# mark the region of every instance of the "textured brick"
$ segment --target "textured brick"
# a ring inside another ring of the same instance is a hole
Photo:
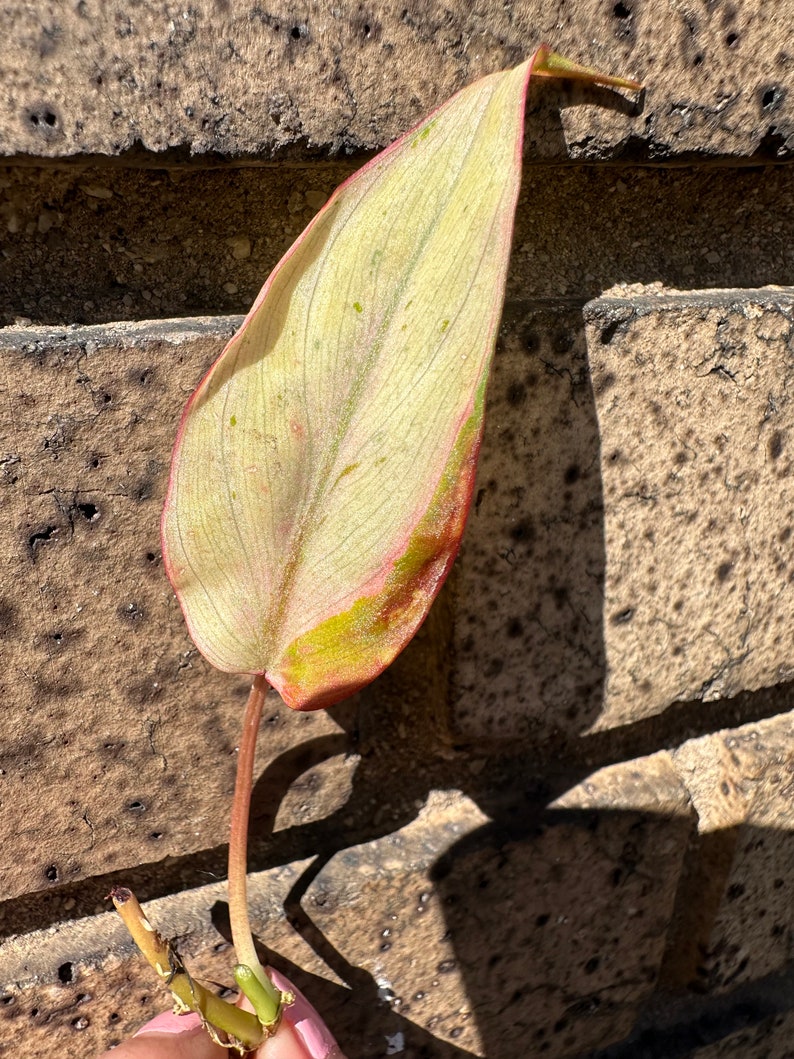
[[[676,701],[710,700],[792,679],[786,628],[792,590],[789,541],[794,504],[790,475],[792,295],[789,289],[681,294],[630,287],[589,303],[585,311],[530,308],[522,315],[506,314],[494,375],[475,505],[457,568],[452,730],[457,741],[487,735],[502,739],[617,727],[661,712]]]
[[[251,907],[255,931],[282,955],[273,961],[289,972],[323,1012],[350,1058],[399,1054],[448,1058],[467,1055],[523,1059],[529,1053],[560,1059],[624,1037],[654,985],[664,947],[689,820],[630,808],[558,808],[539,814],[518,801],[489,820],[469,798],[436,791],[413,821],[376,841],[341,848],[317,862],[300,861],[251,876]],[[121,1037],[165,1003],[148,971],[135,959],[115,917],[104,915],[10,941],[0,956],[0,980],[6,987],[0,1007],[0,1037],[15,1059],[44,1059],[58,1042],[70,1049],[78,1034],[84,1054]],[[162,931],[179,937],[179,947],[196,975],[228,982],[231,953],[210,922],[224,891],[215,884],[151,903],[149,914]],[[646,778],[646,790],[658,784],[665,806],[685,807],[674,773],[656,762]],[[613,773],[608,783],[595,779],[595,786],[629,789]],[[633,762],[630,788],[647,766]],[[572,791],[570,806],[580,806],[585,793]],[[299,933],[292,931],[280,911],[283,904]]]
[[[355,169],[350,160],[311,166],[174,166],[154,169],[150,166],[9,166],[0,171],[0,321],[10,325],[17,316],[37,323],[93,323],[247,311],[271,269],[312,217],[319,203]],[[508,281],[508,303],[521,306],[539,299],[572,308],[620,283],[663,281],[667,287],[752,287],[790,282],[794,211],[780,210],[780,203],[794,199],[794,168],[551,166],[525,166]]]
[[[790,450],[794,411],[788,393],[792,379],[791,345],[793,333],[791,289],[642,297],[627,292],[592,303],[587,310],[588,340],[599,421],[604,488],[606,562],[604,628],[608,669],[601,725],[606,726],[661,709],[676,700],[715,699],[789,680],[792,674],[786,627],[794,578],[789,559],[794,507]]]
[[[784,32],[793,17],[790,0],[771,5],[665,7],[647,0],[605,5],[598,0],[544,3],[525,0],[506,6],[393,0],[369,6],[347,1],[330,6],[316,0],[267,8],[233,0],[220,8],[204,0],[188,7],[172,3],[129,6],[87,0],[75,6],[15,2],[3,9],[7,31],[1,69],[5,90],[0,108],[1,152],[50,157],[97,153],[116,155],[140,145],[149,150],[264,156],[291,151],[298,155],[382,146],[465,83],[524,58],[544,39],[570,57],[646,80],[648,88],[641,108],[610,92],[545,87],[530,100],[537,117],[527,146],[532,157],[594,159],[624,154],[653,159],[707,155],[786,157],[792,150],[792,67]]]
[[[679,935],[671,940],[670,968],[677,985],[692,985],[716,995],[787,969],[794,938],[791,910],[794,873],[794,810],[791,805],[794,788],[794,715],[788,714],[687,743],[673,754],[674,764],[691,797],[699,819],[700,837],[691,854],[688,881],[681,889]]]
[[[0,681],[4,728],[0,756],[0,845],[4,848],[2,898],[8,898],[118,869],[223,844],[247,679],[217,674],[196,654],[162,569],[158,528],[170,450],[182,404],[231,331],[228,321],[39,331],[28,329],[0,335],[3,371],[0,395],[0,633],[3,663]],[[260,749],[260,766],[296,744],[340,730],[328,714],[296,717],[273,699]],[[341,775],[318,783],[316,802],[330,807],[347,796]]]
[[[794,1059],[794,1015],[789,1013],[774,1016],[764,1020],[759,1024],[732,1034],[717,1043],[695,1050],[686,1059]]]

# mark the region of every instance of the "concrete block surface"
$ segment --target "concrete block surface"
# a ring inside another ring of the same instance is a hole
[[[594,0],[545,4],[528,0],[505,6],[413,0],[365,5],[348,1],[330,5],[314,0],[267,8],[239,0],[224,3],[110,5],[88,0],[74,6],[16,1],[4,7],[5,47],[0,70],[5,89],[0,107],[1,153],[46,158],[93,154],[119,155],[135,149],[256,157],[319,155],[383,147],[462,86],[487,73],[518,63],[544,41],[573,59],[645,81],[647,89],[641,104],[610,91],[543,87],[530,97],[529,156],[554,160],[629,157],[655,160],[696,155],[783,158],[792,152],[792,74],[785,35],[794,11],[790,0],[773,5],[663,6],[644,0],[607,4]]]
[[[711,700],[787,681],[792,674],[787,627],[793,580],[789,542],[794,505],[791,481],[792,406],[788,397],[791,381],[792,291],[773,290],[637,296],[623,290],[590,304],[586,313],[603,466],[606,556],[604,621],[607,659],[606,708],[599,724],[610,724],[684,700]]]
[[[787,1013],[773,1016],[763,1020],[751,1028],[741,1030],[718,1042],[696,1050],[687,1059],[791,1059],[794,1054],[794,1015]]]
[[[331,193],[356,168],[350,159],[321,165],[123,167],[119,166],[6,166],[0,173],[0,321],[10,325],[19,317],[37,324],[94,323],[247,312],[272,268]],[[543,166],[525,166],[506,295],[513,312],[540,299],[545,307],[574,308],[621,283],[663,284],[674,289],[755,287],[790,283],[794,214],[780,206],[794,197],[794,168]]]
[[[688,826],[686,819],[630,809],[611,812],[558,809],[536,815],[506,812],[491,819],[471,800],[451,792],[433,792],[410,823],[370,842],[347,845],[341,833],[339,849],[250,876],[252,919],[256,935],[274,950],[273,963],[291,975],[324,1014],[348,1056],[499,1056],[520,1059],[534,1052],[559,1059],[623,1038],[652,991],[663,953]],[[118,1040],[167,1003],[112,914],[13,939],[0,955],[0,1053],[24,1059],[44,1059],[58,1046],[88,1055]],[[220,984],[229,980],[231,954],[224,936],[223,887],[214,884],[151,902],[147,909],[157,928],[177,941],[192,973]]]
[[[218,674],[197,655],[161,566],[159,522],[172,442],[183,403],[234,328],[228,320],[3,333],[0,343],[3,370],[0,403],[0,633],[3,663],[0,681],[4,726],[0,755],[0,830],[4,850],[2,900],[225,843],[238,737],[249,679]],[[327,713],[295,716],[273,697],[260,746],[261,761],[274,758],[297,743],[341,731]],[[336,805],[330,790],[317,791],[321,804]]]
[[[787,446],[792,430],[790,398],[791,289],[680,294],[636,287],[590,302],[584,311],[534,308],[517,318],[506,315],[494,372],[475,502],[457,568],[452,728],[457,740],[577,734],[636,722],[681,701],[714,699],[791,680],[791,662],[786,628],[791,590],[789,539],[794,508]]]
[[[794,783],[794,715],[788,714],[688,742],[672,754],[675,768],[688,790],[698,817],[700,835],[689,865],[689,880],[682,885],[680,901],[680,935],[669,956],[680,986],[693,986],[712,995],[726,994],[744,985],[787,972],[794,935],[791,894],[794,883],[794,812],[790,801]]]

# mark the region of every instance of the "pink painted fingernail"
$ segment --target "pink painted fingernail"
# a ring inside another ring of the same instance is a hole
[[[295,997],[294,1003],[284,1008],[284,1017],[293,1027],[312,1059],[329,1059],[341,1055],[337,1043],[316,1010],[301,992],[287,979],[272,968],[268,968],[268,972],[277,988],[284,992],[292,992]]]
[[[152,1034],[173,1035],[194,1032],[201,1027],[201,1021],[197,1013],[192,1012],[184,1015],[177,1015],[169,1011],[160,1014],[142,1026],[133,1036]]]

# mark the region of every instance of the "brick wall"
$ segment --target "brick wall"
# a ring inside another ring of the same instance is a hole
[[[231,978],[223,886],[227,818],[246,681],[213,672],[194,651],[162,569],[157,528],[175,426],[186,398],[251,303],[268,272],[337,183],[464,82],[519,61],[544,40],[571,57],[646,82],[643,99],[551,82],[530,88],[525,175],[474,509],[455,571],[415,642],[381,679],[350,703],[305,717],[269,701],[259,748],[251,849],[253,921],[274,959],[319,1006],[351,1058],[385,1055],[557,1059],[749,1059],[790,1054],[794,932],[792,568],[794,391],[794,62],[790,36],[794,5],[622,1],[352,4],[81,4],[7,3],[0,106],[0,538],[0,677],[4,723],[0,748],[0,1054],[22,1058],[96,1054],[166,1003],[103,897],[114,882],[130,883],[200,977]]]

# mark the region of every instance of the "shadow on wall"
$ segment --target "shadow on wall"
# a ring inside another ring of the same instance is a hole
[[[343,733],[296,748],[272,763],[258,782],[254,801],[262,829],[253,841],[252,867],[259,869],[314,853],[312,864],[296,881],[284,905],[290,924],[346,985],[338,986],[264,951],[263,957],[290,976],[323,1013],[350,1059],[394,1054],[441,1059],[478,1054],[493,1059],[523,1059],[531,1053],[557,1059],[673,1059],[794,1007],[788,964],[793,930],[790,895],[794,870],[794,844],[790,832],[748,824],[700,836],[684,799],[678,813],[555,808],[555,799],[590,774],[590,765],[578,767],[560,761],[500,763],[497,759],[473,774],[469,760],[443,761],[430,748],[407,769],[399,765],[407,746],[392,746],[389,752],[363,747],[349,801],[332,817],[267,836],[282,796],[299,776],[351,746]],[[428,982],[427,952],[416,951],[417,978],[397,1003],[391,989],[348,956],[365,948],[367,966],[377,963],[377,951],[355,934],[362,910],[356,896],[351,914],[338,890],[367,891],[373,903],[384,893],[398,903],[392,883],[379,892],[368,860],[363,875],[355,847],[409,828],[432,789],[458,788],[490,818],[452,845],[431,866],[429,894],[419,893],[423,875],[404,873],[418,892],[404,893],[396,932],[409,942],[426,899],[440,912],[454,956],[429,971],[436,979],[453,972],[461,977],[466,1004],[458,1011],[432,1006],[438,981]],[[771,781],[783,785],[789,772],[781,767]],[[350,946],[338,939],[352,923]],[[649,729],[639,739],[654,740]]]
[[[596,769],[726,725],[726,704],[685,704],[616,732],[586,736],[604,706],[605,654],[603,616],[605,553],[600,440],[587,356],[581,298],[546,301],[512,301],[506,309],[489,397],[487,434],[470,524],[454,577],[455,617],[444,646],[455,658],[448,734],[467,754],[443,753],[430,719],[407,721],[407,708],[386,709],[401,681],[423,656],[422,636],[375,694],[380,710],[376,719],[336,713],[347,734],[307,743],[272,762],[257,784],[252,809],[260,833],[252,844],[251,867],[258,870],[314,853],[312,865],[297,881],[285,906],[289,920],[349,988],[343,988],[265,954],[317,1003],[350,1059],[389,1054],[446,1059],[478,1054],[494,1059],[614,1057],[673,1059],[794,1005],[784,972],[793,926],[785,895],[793,875],[794,849],[787,832],[749,826],[699,837],[691,813],[558,809],[554,800]],[[429,875],[455,956],[437,975],[456,969],[464,984],[468,1010],[439,1037],[418,993],[401,1001],[330,942],[301,901],[337,853],[356,871],[352,848],[407,828],[433,789],[457,789],[474,802],[491,821],[454,843],[435,862]],[[362,755],[344,808],[320,821],[271,834],[277,806],[297,776],[352,746]],[[521,760],[486,755],[490,739],[524,749]],[[774,702],[751,700],[742,719],[775,711]],[[652,1004],[670,996],[679,998],[661,1017]],[[780,881],[759,889],[757,862],[764,858],[763,878]],[[700,998],[688,1009],[681,997]],[[569,103],[581,97],[560,92]]]

